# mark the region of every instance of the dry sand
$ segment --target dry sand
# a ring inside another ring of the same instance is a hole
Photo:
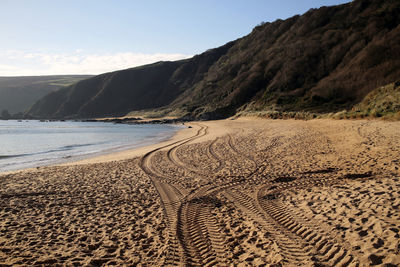
[[[217,263],[221,266],[400,266],[400,122],[315,120],[306,121],[242,118],[237,120],[191,123],[192,128],[183,130],[168,142],[134,151],[128,151],[63,166],[45,167],[37,169],[0,175],[0,265],[60,265],[75,266],[128,265],[151,266],[184,265],[211,266]]]

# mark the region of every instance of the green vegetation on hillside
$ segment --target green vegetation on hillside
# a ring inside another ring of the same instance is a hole
[[[388,119],[400,119],[400,81],[387,85],[377,88],[369,93],[360,103],[356,105],[349,111],[342,114],[348,118],[353,118],[376,117],[382,117]]]
[[[254,116],[272,119],[305,119],[322,118],[345,119],[379,118],[382,118],[390,120],[400,120],[400,81],[386,85],[379,87],[373,90],[368,94],[364,98],[361,102],[355,105],[349,110],[342,110],[338,112],[322,113],[316,113],[304,111],[287,111],[289,112],[273,110],[254,109],[251,105],[245,107],[237,113],[237,116]]]
[[[137,68],[100,75],[48,95],[40,101],[29,111],[29,115],[40,117],[73,117],[80,118],[122,115],[143,110],[151,116],[162,115],[176,115],[194,119],[215,119],[228,117],[242,111],[292,114],[334,114],[344,110],[348,110],[362,101],[375,88],[397,81],[400,75],[400,0],[356,0],[347,4],[310,10],[305,14],[287,19],[259,25],[248,35],[218,48],[209,50],[190,59],[173,62],[162,62]]]

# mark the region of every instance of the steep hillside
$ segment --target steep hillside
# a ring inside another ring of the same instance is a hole
[[[61,117],[70,116],[85,117],[121,115],[133,110],[150,109],[158,108],[165,112],[173,112],[195,118],[222,118],[233,114],[240,110],[259,110],[333,112],[350,108],[361,101],[372,89],[397,81],[400,75],[400,0],[357,0],[348,4],[311,10],[303,15],[259,25],[248,35],[217,49],[211,50],[191,59],[175,62],[164,62],[133,69],[101,75],[75,85],[43,99],[30,111],[31,115]],[[51,109],[51,104],[57,107]]]
[[[324,7],[317,10],[311,10],[302,16],[296,16],[284,21],[277,21],[256,27],[251,34],[239,40],[209,71],[202,81],[192,88],[191,99],[179,98],[175,104],[190,103],[196,115],[211,112],[232,113],[245,104],[254,109],[305,110],[320,112],[328,112],[348,108],[362,100],[367,93],[378,86],[387,84],[398,79],[400,72],[400,1],[356,1],[349,4],[332,7]]]
[[[57,76],[35,76],[13,77],[0,77],[0,111],[6,110],[10,113],[13,114],[26,111],[29,108],[37,101],[49,93],[57,90],[62,87],[70,85],[84,79],[91,77],[90,75],[61,75]]]
[[[194,84],[202,80],[204,75],[208,70],[210,66],[218,60],[220,56],[226,53],[233,43],[229,43],[219,48],[210,50],[200,55],[195,56],[191,59],[172,62],[161,62],[125,70],[107,73],[84,80],[61,90],[49,94],[35,104],[29,111],[28,116],[54,118],[70,118],[75,117],[84,118],[104,116],[121,116],[133,110],[151,109],[168,105],[173,101],[188,88]]]

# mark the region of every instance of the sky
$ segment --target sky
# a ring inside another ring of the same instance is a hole
[[[304,13],[311,8],[346,3],[350,0],[200,0],[25,0],[0,0],[0,76],[16,76],[70,74],[96,74],[143,65],[163,60],[177,60],[187,58],[249,34],[253,28],[262,22],[272,22],[278,19],[285,19],[294,15]]]

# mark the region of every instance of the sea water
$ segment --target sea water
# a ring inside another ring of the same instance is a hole
[[[119,151],[157,143],[168,139],[178,130],[182,128],[182,126],[162,124],[119,124],[99,122],[53,121],[46,122],[34,120],[23,121],[9,120],[0,120],[0,172],[43,166],[75,160],[87,157]]]

